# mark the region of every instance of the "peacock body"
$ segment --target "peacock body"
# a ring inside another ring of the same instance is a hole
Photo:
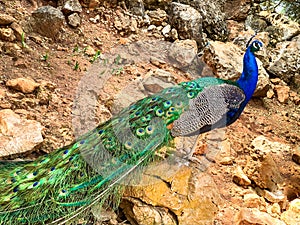
[[[159,93],[141,100],[124,109],[116,116],[82,136],[74,143],[57,150],[32,162],[1,162],[0,167],[0,224],[62,224],[74,217],[85,212],[87,208],[96,203],[105,205],[107,201],[114,202],[117,206],[121,195],[120,182],[139,166],[153,160],[154,153],[162,147],[170,144],[171,140],[178,136],[186,136],[203,133],[212,129],[226,126],[234,122],[240,115],[253,94],[257,83],[258,71],[254,53],[260,49],[262,45],[260,41],[254,41],[247,48],[244,57],[243,72],[238,81],[234,82],[211,77],[206,77],[183,83],[163,90]]]

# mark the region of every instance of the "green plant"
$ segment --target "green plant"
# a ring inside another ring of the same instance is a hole
[[[47,61],[49,57],[48,53],[44,53],[46,54],[42,55],[41,60],[43,61]]]
[[[100,57],[101,53],[100,49],[99,51],[98,49],[97,51],[93,57],[90,61],[92,63],[93,63]]]
[[[25,34],[26,33],[22,32],[21,37],[21,42],[22,48],[26,48],[27,46],[26,42],[25,41]]]
[[[79,63],[80,62],[76,61],[73,69],[76,71],[79,69]]]

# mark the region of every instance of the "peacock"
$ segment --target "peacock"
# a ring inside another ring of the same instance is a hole
[[[155,160],[155,153],[165,146],[169,145],[175,137],[199,134],[218,128],[228,126],[238,119],[254,92],[258,81],[258,67],[254,53],[261,49],[262,44],[258,39],[248,43],[243,60],[243,71],[238,81],[232,81],[211,77],[203,77],[166,88],[160,92],[140,100],[123,109],[115,116],[80,137],[73,143],[44,156],[39,157],[34,161],[0,162],[0,224],[10,225],[23,224],[64,224],[75,218],[80,218],[89,215],[88,211],[95,204],[99,204],[103,207],[118,207],[122,193],[123,181],[142,165],[146,165]]]

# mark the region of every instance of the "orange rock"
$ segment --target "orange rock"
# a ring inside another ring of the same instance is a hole
[[[6,83],[7,86],[19,91],[23,92],[24,93],[30,93],[34,91],[38,86],[39,88],[39,84],[32,80],[33,79],[27,78],[15,78],[17,79],[8,80]]]

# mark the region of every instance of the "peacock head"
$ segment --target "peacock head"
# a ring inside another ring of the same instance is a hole
[[[262,42],[258,40],[254,40],[250,45],[249,47],[251,52],[254,52],[252,53],[259,51],[263,46]]]

